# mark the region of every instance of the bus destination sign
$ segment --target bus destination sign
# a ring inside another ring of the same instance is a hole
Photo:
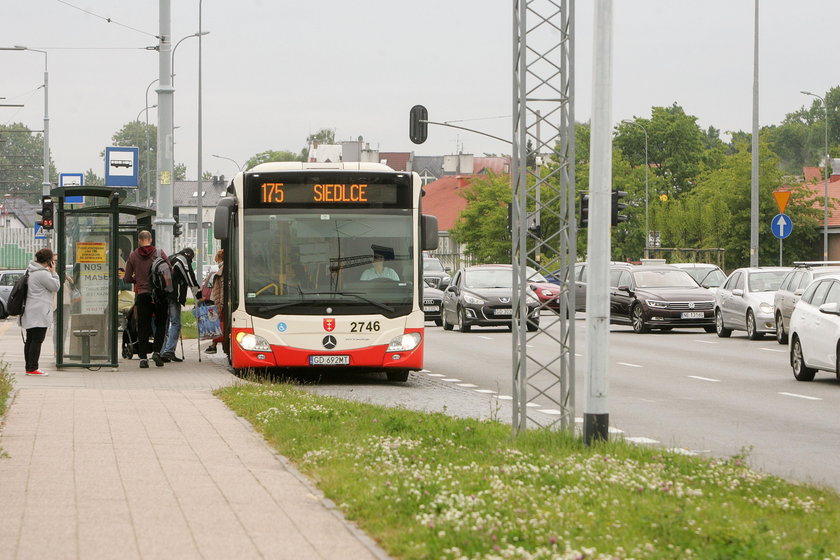
[[[392,205],[398,202],[398,186],[393,183],[360,183],[319,182],[295,183],[271,181],[256,181],[249,190],[247,207],[280,207],[288,205],[301,206],[369,206]]]

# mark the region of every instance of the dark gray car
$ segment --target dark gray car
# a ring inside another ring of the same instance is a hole
[[[450,271],[450,267],[444,267],[439,259],[432,257],[423,257],[423,277],[426,285],[436,289],[444,290],[451,280]]]

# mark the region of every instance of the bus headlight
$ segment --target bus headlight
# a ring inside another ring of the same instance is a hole
[[[244,350],[253,351],[270,351],[271,349],[267,340],[260,336],[243,332],[238,332],[236,336],[236,341]]]
[[[391,340],[387,349],[387,352],[399,352],[410,351],[416,348],[421,343],[421,337],[420,333],[407,333],[402,335],[398,336]]]

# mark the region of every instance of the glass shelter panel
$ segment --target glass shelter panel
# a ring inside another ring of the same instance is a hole
[[[63,241],[65,275],[61,292],[61,300],[63,308],[62,327],[62,361],[84,364],[110,363],[111,314],[117,311],[111,308],[110,295],[115,279],[111,278],[112,238],[110,217],[106,215],[74,214],[67,213],[65,220],[65,235]]]

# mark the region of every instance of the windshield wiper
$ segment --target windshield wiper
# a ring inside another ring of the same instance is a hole
[[[388,305],[370,299],[363,296],[358,293],[350,292],[305,292],[301,290],[300,293],[301,297],[315,295],[329,295],[352,296],[367,303],[375,306],[389,313],[394,313],[395,309]],[[303,304],[317,303],[311,299],[302,299],[297,301],[261,307],[262,311],[275,311],[286,307]]]

